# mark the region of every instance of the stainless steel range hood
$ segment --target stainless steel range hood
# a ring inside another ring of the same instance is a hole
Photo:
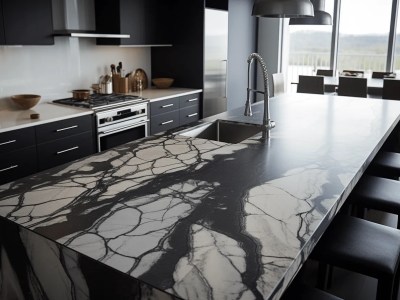
[[[81,38],[130,38],[130,34],[120,34],[100,33],[95,30],[94,0],[52,0],[53,8],[53,19],[54,29],[53,36],[59,36]]]

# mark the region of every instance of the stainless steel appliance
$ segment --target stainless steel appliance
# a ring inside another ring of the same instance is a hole
[[[149,128],[148,124],[149,120],[148,100],[137,96],[116,94],[107,95],[93,94],[88,101],[76,100],[72,98],[62,99],[53,101],[54,103],[88,108],[93,109],[96,119],[96,127],[98,151],[103,151],[122,144],[148,136]]]
[[[204,70],[205,74],[204,81],[203,104],[203,117],[207,117],[213,115],[223,112],[227,110],[227,66],[228,44],[228,12],[220,10],[206,8],[205,13],[205,42],[204,65]]]

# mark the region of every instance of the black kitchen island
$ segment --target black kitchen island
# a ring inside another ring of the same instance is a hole
[[[398,124],[400,113],[400,103],[396,101],[302,94],[291,94],[271,99],[271,118],[277,123],[268,142],[261,142],[258,135],[237,144],[231,144],[171,134],[158,135],[123,145],[99,154],[28,177],[0,187],[1,243],[2,274],[3,282],[11,296],[31,294],[34,300],[45,294],[49,299],[94,299],[108,288],[114,299],[136,298],[161,299],[278,299],[295,275],[371,161]],[[244,117],[242,108],[218,115],[212,118],[261,124],[263,104],[253,106],[254,117]]]

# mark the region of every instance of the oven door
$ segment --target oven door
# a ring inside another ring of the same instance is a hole
[[[133,141],[148,136],[148,122],[147,118],[142,118],[139,120],[135,120],[133,123],[132,120],[115,124],[109,126],[103,127],[98,129],[98,152],[103,151],[119,145]]]

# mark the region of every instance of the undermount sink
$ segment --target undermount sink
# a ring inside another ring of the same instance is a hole
[[[213,121],[215,122],[206,123],[187,129],[177,132],[174,134],[190,137],[199,138],[223,142],[228,143],[239,143],[261,132],[262,131],[261,126],[254,124],[250,124],[235,122],[220,120]]]

